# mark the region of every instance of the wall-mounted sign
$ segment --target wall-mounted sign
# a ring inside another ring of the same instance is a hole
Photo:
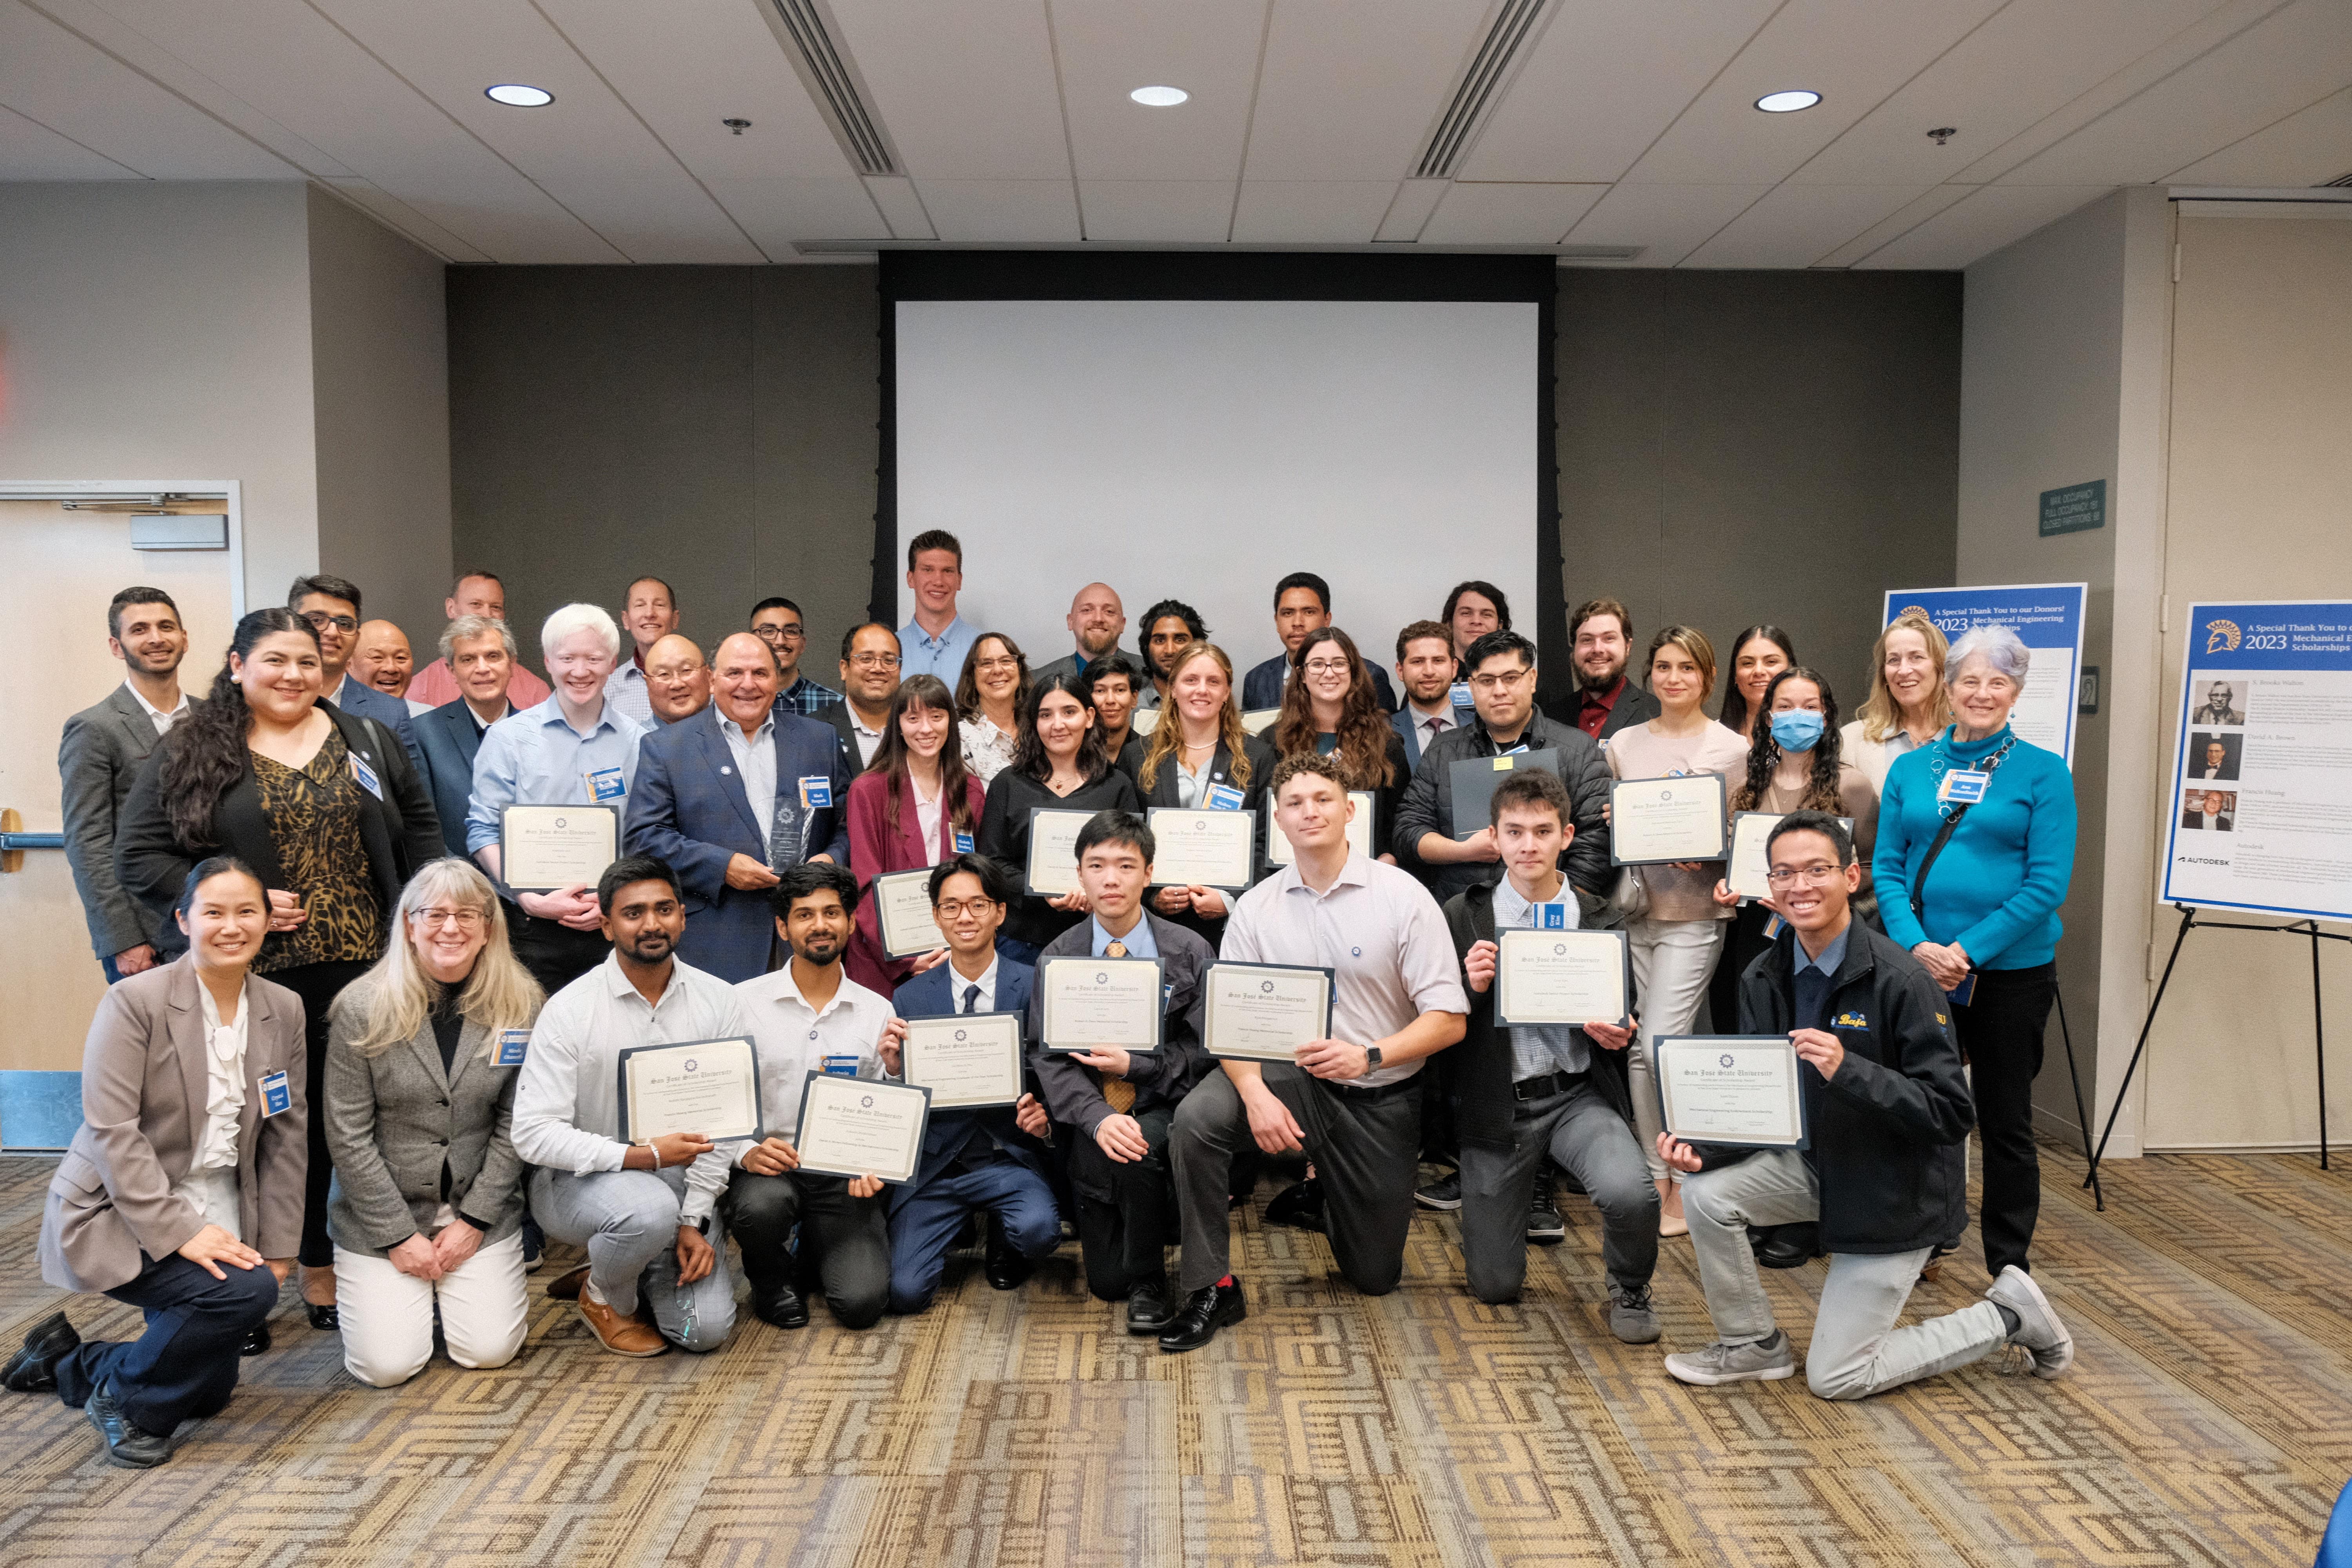
[[[2101,529],[2106,521],[2105,480],[2100,479],[2041,492],[2039,500],[2039,532],[2042,537]]]

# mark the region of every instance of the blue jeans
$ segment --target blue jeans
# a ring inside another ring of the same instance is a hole
[[[905,1200],[889,1219],[890,1262],[889,1310],[900,1314],[919,1313],[930,1304],[944,1268],[945,1256],[967,1212],[980,1209],[994,1215],[1010,1246],[1024,1258],[1035,1259],[1053,1250],[1059,1241],[1059,1213],[1045,1178],[1014,1159],[1001,1155],[974,1169],[940,1174]]]
[[[167,1437],[184,1418],[210,1416],[224,1408],[238,1379],[240,1346],[276,1306],[280,1290],[276,1278],[265,1265],[247,1270],[222,1263],[223,1280],[177,1254],[158,1262],[142,1255],[143,1270],[133,1279],[104,1294],[142,1310],[146,1331],[130,1342],[85,1341],[58,1363],[55,1372],[62,1402],[79,1409],[100,1386],[110,1386],[131,1421],[142,1430]]]

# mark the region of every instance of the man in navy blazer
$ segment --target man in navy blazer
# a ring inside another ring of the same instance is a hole
[[[819,858],[846,866],[849,858],[845,810],[851,776],[830,726],[773,707],[779,676],[773,651],[751,633],[739,633],[719,644],[713,673],[714,701],[702,712],[643,736],[623,827],[625,852],[659,858],[678,871],[688,916],[678,956],[735,984],[768,972],[775,936],[766,892],[791,866]]]
[[[488,726],[512,712],[508,689],[517,668],[512,636],[501,620],[467,615],[450,622],[441,640],[442,659],[460,688],[460,698],[412,718],[420,775],[432,797],[450,856],[467,859],[467,829],[474,760]]]
[[[887,1191],[891,1255],[889,1307],[892,1313],[919,1313],[930,1304],[944,1268],[945,1256],[969,1214],[984,1214],[988,1235],[985,1275],[997,1290],[1015,1289],[1060,1240],[1060,1215],[1034,1141],[1047,1128],[1045,1109],[1025,1090],[1015,1106],[934,1111],[929,1120],[916,1176]],[[940,863],[929,883],[935,915],[948,946],[948,959],[897,987],[893,999],[900,1017],[914,1019],[970,1013],[1028,1015],[1034,973],[1032,967],[998,955],[994,942],[1013,889],[995,860],[966,853]]]
[[[1289,674],[1290,656],[1312,631],[1332,624],[1328,584],[1316,574],[1300,572],[1285,576],[1276,586],[1274,617],[1284,651],[1246,671],[1243,680],[1242,707],[1246,711],[1279,708]],[[1376,664],[1371,669],[1377,697],[1383,712],[1394,712],[1398,703],[1385,674]]]

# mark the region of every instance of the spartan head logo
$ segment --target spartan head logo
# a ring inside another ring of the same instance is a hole
[[[2234,651],[2241,646],[2242,629],[2235,622],[2223,618],[2218,618],[2206,623],[2208,639],[2203,651],[2209,654],[2219,651]]]

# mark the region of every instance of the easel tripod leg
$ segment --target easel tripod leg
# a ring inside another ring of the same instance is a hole
[[[2103,1189],[2097,1179],[2096,1162],[2093,1160],[2086,1108],[2084,1099],[2077,1063],[2063,1005],[2063,991],[2053,981],[2053,989],[2077,1113],[2079,1126],[2083,1131],[2086,1160],[2092,1160],[2087,1180],[2095,1193],[2095,1210],[2104,1212]]]
[[[2196,921],[2194,906],[2180,906],[2183,918],[2173,946],[2126,1070],[2111,1105],[2110,1114],[2090,1162],[2090,1173],[2083,1185],[2091,1186],[2096,1182],[2098,1163],[2102,1160],[2129,1085],[2144,1050],[2185,938]]]

